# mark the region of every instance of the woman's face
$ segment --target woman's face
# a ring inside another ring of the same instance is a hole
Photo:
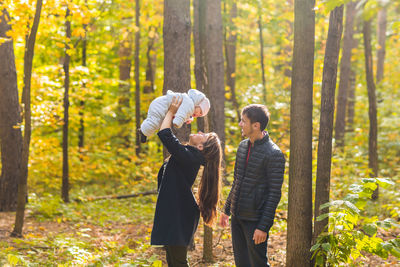
[[[195,146],[201,150],[202,150],[203,146],[203,145],[207,140],[207,134],[204,133],[200,131],[196,134],[190,134],[189,139],[189,145]]]

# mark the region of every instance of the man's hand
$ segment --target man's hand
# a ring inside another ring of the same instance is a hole
[[[221,213],[220,218],[220,226],[225,227],[228,225],[229,220],[229,216],[223,213]]]
[[[172,100],[171,104],[168,110],[168,112],[171,112],[173,116],[174,115],[175,115],[179,108],[182,103],[183,99],[184,98],[180,96],[176,97],[174,96]]]
[[[267,235],[267,233],[258,229],[256,229],[253,236],[253,239],[255,243],[255,245],[257,245],[266,241]]]

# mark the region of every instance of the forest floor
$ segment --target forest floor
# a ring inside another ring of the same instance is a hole
[[[161,248],[148,246],[152,224],[148,221],[144,223],[114,222],[103,226],[87,222],[79,223],[61,219],[49,220],[37,220],[28,209],[24,229],[24,239],[10,237],[16,213],[10,212],[0,213],[0,266],[22,266],[26,265],[43,266],[134,266],[167,266],[165,259],[165,251]],[[205,263],[202,259],[202,242],[203,228],[200,224],[195,237],[195,250],[189,252],[189,258],[190,266],[234,266],[234,261],[229,228],[224,229],[217,227],[214,231],[214,244],[213,251],[215,259],[213,263]],[[271,233],[268,243],[269,258],[271,266],[285,266],[286,248],[286,231]],[[363,266],[400,266],[400,262],[392,256],[385,260],[372,255],[366,255],[356,261]],[[393,237],[398,233],[387,233],[379,234],[382,239]]]

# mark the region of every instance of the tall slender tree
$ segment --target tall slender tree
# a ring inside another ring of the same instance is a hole
[[[312,237],[312,110],[314,55],[315,31],[315,25],[314,0],[295,0],[294,37],[293,65],[292,70],[290,125],[290,152],[289,185],[288,220],[286,265],[290,267],[293,266],[310,266],[310,252]]]
[[[262,14],[262,7],[260,2],[258,2],[258,25],[260,44],[260,54],[261,74],[262,82],[263,96],[264,102],[266,105],[267,101],[266,83],[265,76],[264,55],[264,48],[263,33]]]
[[[233,0],[231,4],[232,4],[229,14],[229,20],[225,29],[225,41],[224,39],[225,47],[226,71],[226,83],[230,90],[231,94],[231,99],[232,103],[237,115],[237,120],[241,119],[240,118],[240,111],[238,102],[236,94],[236,60],[237,28],[233,21],[237,18],[237,5],[236,0]]]
[[[332,138],[334,111],[335,105],[334,105],[337,74],[337,69],[343,24],[343,5],[337,7],[330,13],[329,28],[325,51],[322,85],[321,102],[320,122],[317,164],[316,187],[314,215],[314,241],[327,227],[329,219],[327,218],[321,221],[317,221],[317,217],[324,213],[329,213],[329,208],[320,211],[320,206],[325,203],[329,202],[331,168],[332,148]]]
[[[337,99],[336,120],[335,125],[335,138],[336,142],[339,147],[344,147],[345,123],[346,109],[347,103],[348,93],[347,93],[349,85],[351,68],[351,59],[352,51],[354,40],[353,36],[354,34],[354,19],[356,11],[357,2],[349,2],[346,6],[345,30],[344,31],[343,45],[341,61],[340,66],[340,79],[338,92]]]
[[[158,38],[158,27],[152,26],[149,29],[149,33],[147,46],[146,57],[147,61],[146,70],[146,79],[145,83],[143,87],[143,93],[153,93],[155,89],[154,86],[155,77],[156,69],[156,62],[157,56],[155,52],[155,44]]]
[[[225,98],[224,89],[224,73],[223,50],[223,37],[222,24],[221,1],[210,0],[200,1],[194,0],[194,27],[195,61],[195,73],[197,86],[204,90],[205,94],[210,98],[211,106],[210,112],[207,118],[209,130],[217,133],[224,145],[225,133],[224,120],[225,122],[224,107]],[[213,261],[212,248],[212,228],[204,224],[204,234],[203,259],[208,262]],[[199,124],[204,130],[204,125]]]
[[[78,139],[78,143],[79,151],[82,153],[84,145],[85,128],[84,123],[84,115],[85,101],[82,97],[79,103],[79,120]],[[83,26],[84,34],[82,42],[82,65],[85,69],[87,66],[87,29],[88,25],[86,22]],[[87,0],[85,0],[85,7],[87,8],[88,2],[87,4]],[[85,81],[83,84],[83,88],[86,88],[86,84]],[[80,160],[82,161],[83,159],[81,156]]]
[[[365,57],[365,65],[367,85],[368,92],[369,106],[369,167],[372,171],[372,176],[374,177],[378,176],[378,162],[377,137],[378,133],[377,118],[377,113],[376,90],[373,72],[373,61],[372,57],[371,36],[371,20],[366,20],[363,24],[364,53]],[[378,198],[378,190],[374,191],[373,198]]]
[[[119,49],[118,53],[119,59],[119,87],[118,106],[117,119],[120,126],[120,131],[119,136],[122,140],[122,144],[126,147],[131,147],[131,131],[130,122],[132,121],[131,116],[131,110],[130,103],[131,95],[130,91],[131,87],[131,79],[132,51],[132,41],[133,43],[132,32],[130,26],[132,20],[131,16],[123,19],[126,25],[122,30],[122,39],[119,45]]]
[[[18,90],[17,77],[13,44],[13,39],[6,34],[11,30],[10,17],[6,9],[0,10],[0,37],[5,41],[0,44],[0,129],[1,161],[0,192],[0,211],[15,211],[17,204],[18,180],[20,176],[20,168],[22,153],[22,137],[20,125],[21,121],[20,108],[18,97]]]
[[[354,130],[354,126],[355,104],[355,93],[356,79],[356,75],[355,71],[351,68],[350,75],[349,83],[348,98],[346,110],[346,131],[351,132]]]
[[[140,97],[141,93],[140,86],[140,64],[139,60],[140,46],[140,0],[136,0],[135,15],[136,32],[135,35],[135,57],[134,61],[135,67],[135,107],[136,129],[139,129],[141,123],[140,112]],[[136,131],[136,147],[135,151],[138,156],[141,150],[140,139],[139,131]]]
[[[25,122],[24,127],[24,134],[22,152],[22,156],[18,189],[18,199],[15,223],[13,231],[11,235],[16,236],[22,236],[22,232],[24,221],[25,206],[27,197],[27,184],[28,174],[29,152],[31,133],[31,81],[34,52],[34,47],[39,24],[42,6],[42,0],[37,0],[36,5],[36,9],[32,26],[31,31],[26,37],[26,43],[24,57],[24,85],[22,94],[22,98],[24,106],[24,118]]]
[[[64,101],[63,99],[64,105],[63,132],[63,139],[62,143],[63,155],[63,162],[62,185],[62,198],[64,202],[69,203],[69,170],[68,147],[68,143],[69,121],[69,96],[70,74],[69,70],[70,66],[70,52],[71,28],[70,13],[69,2],[67,2],[67,7],[65,19],[66,37],[65,51],[65,55],[63,67],[64,71]]]
[[[378,85],[383,78],[384,70],[384,63],[386,51],[385,47],[386,45],[386,38],[387,16],[387,7],[383,7],[378,13],[378,25],[377,29],[378,43],[377,60],[376,77],[376,81]]]
[[[193,32],[195,59],[194,70],[196,85],[197,90],[204,92],[205,88],[206,78],[205,55],[205,42],[206,38],[205,33],[205,2],[198,0],[193,0],[194,17],[193,22]],[[197,127],[199,131],[205,131],[205,117],[197,117]]]

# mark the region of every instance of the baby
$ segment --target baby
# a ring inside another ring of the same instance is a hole
[[[179,93],[168,90],[166,95],[158,97],[152,101],[149,107],[147,117],[140,126],[141,142],[146,142],[147,137],[151,136],[157,131],[158,131],[165,116],[171,104],[173,97],[181,96],[183,100],[173,120],[173,123],[176,128],[180,128],[185,123],[191,123],[193,119],[192,117],[202,117],[206,115],[210,108],[210,101],[203,93],[195,89],[191,89],[186,93]]]

